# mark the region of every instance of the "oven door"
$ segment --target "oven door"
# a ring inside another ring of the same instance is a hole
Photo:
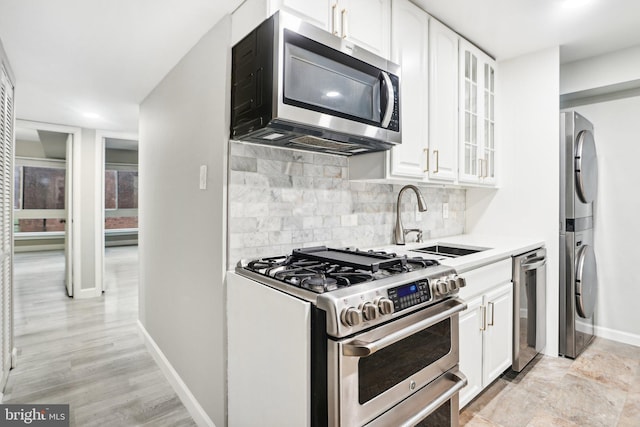
[[[362,426],[403,401],[458,364],[459,356],[458,313],[466,308],[466,303],[456,299],[450,299],[352,337],[338,341],[328,341],[329,423],[342,426]]]

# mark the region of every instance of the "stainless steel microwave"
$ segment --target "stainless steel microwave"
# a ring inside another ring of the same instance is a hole
[[[349,156],[362,153],[387,150],[401,142],[400,97],[400,67],[343,39],[324,31],[283,12],[278,12],[265,21],[232,48],[231,139]]]

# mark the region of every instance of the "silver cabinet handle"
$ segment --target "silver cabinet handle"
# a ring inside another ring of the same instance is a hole
[[[387,72],[381,71],[381,74],[384,80],[387,87],[387,104],[386,109],[381,125],[383,128],[387,128],[391,120],[392,115],[395,104],[393,84]]]
[[[428,173],[429,171],[429,150],[430,149],[426,148],[422,150],[426,155],[426,167],[423,171],[424,173]]]
[[[437,312],[433,315],[421,321],[387,335],[380,339],[370,342],[365,342],[355,339],[352,344],[343,344],[343,356],[366,357],[371,355],[378,351],[395,343],[452,316],[467,308],[466,303],[458,299],[451,299],[446,303],[442,303],[443,307],[441,311]]]
[[[438,173],[439,171],[439,150],[434,150],[434,154],[436,158],[436,168],[434,172],[434,173]]]
[[[336,21],[337,3],[334,3],[331,7],[331,33],[334,35],[338,35],[338,32],[335,25]]]
[[[342,39],[347,38],[347,21],[346,23],[347,18],[346,17],[347,11],[346,9],[342,9],[341,14],[341,29]]]
[[[485,331],[486,329],[486,308],[485,306],[481,306],[480,308],[481,312],[481,324],[480,329],[481,331]]]
[[[494,326],[494,313],[495,307],[494,302],[489,302],[488,305],[491,309],[490,321],[488,322],[488,326]]]

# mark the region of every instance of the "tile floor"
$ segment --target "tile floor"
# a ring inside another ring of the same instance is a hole
[[[544,427],[555,426],[570,427],[640,427],[640,347],[631,346],[600,338],[596,339],[576,360],[538,355],[517,377],[508,372],[498,379],[483,393],[462,410],[460,417],[460,426]]]

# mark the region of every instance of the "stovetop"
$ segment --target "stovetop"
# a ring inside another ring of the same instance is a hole
[[[336,338],[345,337],[454,297],[465,284],[464,278],[458,276],[453,268],[440,265],[436,260],[419,257],[413,258],[393,253],[329,248],[323,246],[293,250],[292,254],[247,261],[240,261],[236,269],[237,273],[297,298],[307,301],[326,312],[327,333]]]
[[[243,268],[291,285],[317,293],[323,293],[400,274],[432,267],[439,265],[438,261],[419,257],[409,257],[381,251],[369,251],[338,249],[327,248],[322,246],[294,250],[291,255],[257,259],[249,262]]]

